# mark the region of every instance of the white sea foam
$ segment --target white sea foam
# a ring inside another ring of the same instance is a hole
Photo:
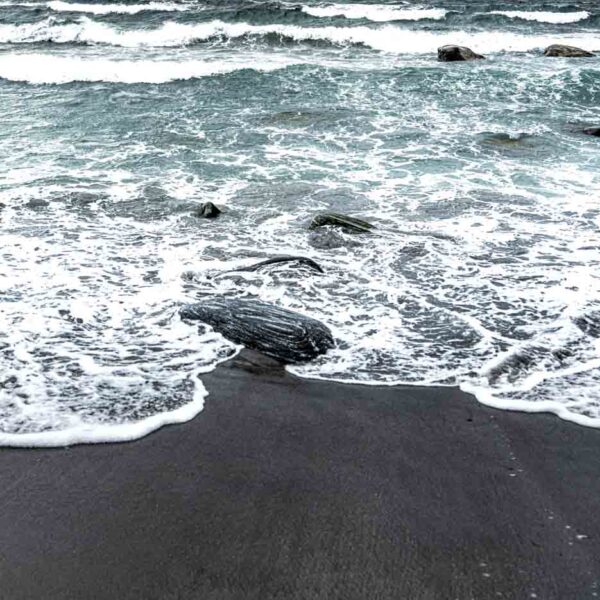
[[[525,11],[511,10],[509,11],[491,11],[489,14],[501,15],[510,18],[531,21],[535,21],[543,23],[562,24],[573,23],[585,20],[590,17],[590,13],[586,11],[566,12],[532,11]]]
[[[5,302],[0,313],[0,446],[49,447],[86,443],[119,442],[137,439],[165,425],[185,422],[201,411],[207,392],[199,377],[227,357],[231,345],[213,333],[186,326],[177,315],[177,306],[187,299],[182,291],[179,267],[193,259],[197,246],[189,248],[172,243],[162,224],[130,223],[113,219],[113,230],[97,227],[105,218],[99,214],[94,227],[80,226],[70,215],[62,215],[58,247],[43,228],[32,238],[9,211],[3,215],[1,294]],[[150,268],[154,279],[151,284],[144,276]],[[19,174],[13,172],[11,179],[18,186]],[[115,261],[116,252],[128,261]],[[141,235],[145,239],[142,246],[135,240]],[[120,180],[118,172],[106,177]],[[37,198],[49,192],[36,190]],[[10,201],[10,191],[2,199]],[[121,194],[127,187],[118,186]],[[46,301],[38,302],[47,293]],[[121,146],[124,156],[128,150]]]
[[[102,15],[114,13],[121,14],[135,14],[146,11],[160,11],[169,12],[186,11],[189,7],[182,4],[159,2],[150,2],[142,4],[95,4],[68,2],[60,0],[54,0],[46,4],[51,10],[59,12],[78,12],[89,13],[97,15]]]
[[[525,52],[543,48],[553,43],[561,43],[578,45],[590,50],[600,50],[600,33],[585,32],[569,34],[539,35],[499,31],[476,32],[458,31],[439,32],[412,30],[390,25],[374,28],[362,26],[354,27],[302,27],[290,25],[256,25],[215,21],[198,24],[186,24],[170,21],[153,30],[121,30],[83,17],[78,23],[58,24],[51,20],[33,24],[15,25],[0,25],[0,42],[17,44],[39,42],[104,44],[121,47],[179,47],[216,38],[235,39],[250,36],[278,35],[296,41],[326,41],[340,45],[359,44],[379,51],[397,54],[422,54],[435,52],[438,47],[445,44],[462,44],[487,53],[510,51]]]
[[[127,442],[141,438],[164,426],[184,423],[194,418],[203,408],[207,391],[198,377],[205,370],[199,369],[191,373],[190,377],[196,388],[190,402],[176,409],[163,412],[135,421],[112,424],[103,424],[95,422],[86,422],[75,417],[63,428],[59,425],[56,429],[45,431],[22,433],[8,433],[0,432],[0,446],[9,447],[62,447],[80,444],[107,443]],[[34,411],[30,411],[30,417],[35,417]]]
[[[331,17],[342,16],[348,19],[365,19],[376,22],[397,21],[415,21],[428,19],[433,20],[440,20],[446,17],[447,11],[443,9],[405,8],[396,7],[388,5],[364,4],[329,4],[321,6],[310,6],[306,5],[302,6],[302,11],[312,16],[321,17]]]
[[[83,58],[42,54],[0,54],[0,79],[38,84],[62,84],[76,82],[143,83],[158,84],[178,80],[185,80],[217,75],[247,69],[266,72],[283,68],[299,63],[291,60],[266,58],[261,62],[249,62],[245,60],[231,61],[215,61],[189,60],[185,61],[165,60],[115,60],[96,58]]]

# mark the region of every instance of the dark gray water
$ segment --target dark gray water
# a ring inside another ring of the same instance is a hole
[[[600,58],[566,60],[541,58],[543,47],[558,41],[600,51],[600,7],[593,1],[519,3],[477,2],[370,3],[184,2],[119,3],[9,2],[0,1],[0,225],[0,444],[31,445],[133,438],[166,423],[191,418],[202,407],[201,375],[236,349],[217,334],[182,323],[176,313],[181,304],[211,295],[252,296],[316,317],[331,326],[339,345],[322,358],[292,371],[302,376],[368,383],[459,384],[494,406],[533,411],[548,410],[586,425],[600,426],[600,233],[600,141],[581,134],[582,127],[600,123]],[[365,218],[377,226],[369,235],[330,238],[308,232],[310,217],[325,209]],[[223,273],[278,254],[300,254],[317,260],[326,274],[281,266],[259,272]],[[438,45],[463,42],[489,58],[473,64],[440,64],[435,59]],[[208,200],[225,209],[219,220],[207,221],[192,216],[193,210]]]

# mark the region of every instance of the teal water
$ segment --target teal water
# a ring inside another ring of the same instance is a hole
[[[550,412],[588,426],[600,426],[600,204],[600,142],[580,131],[600,122],[600,59],[544,59],[540,53],[548,44],[562,41],[600,52],[600,9],[595,2],[531,2],[517,13],[513,2],[334,3],[220,2],[12,2],[0,1],[0,256],[0,444],[46,445],[136,438],[165,423],[189,419],[203,407],[202,375],[236,350],[214,332],[182,323],[176,313],[181,304],[211,295],[252,296],[314,316],[331,326],[339,345],[322,358],[291,370],[301,376],[374,384],[459,385],[499,408]],[[324,239],[307,231],[312,215],[327,209],[366,218],[378,227],[372,235]],[[232,274],[223,272],[278,254],[308,255],[324,267],[325,275],[283,267],[261,272]],[[438,64],[435,49],[444,43],[462,43],[487,56],[486,62]],[[217,221],[200,221],[191,212],[208,200],[226,210]]]

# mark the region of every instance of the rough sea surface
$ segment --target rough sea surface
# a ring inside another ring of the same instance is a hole
[[[600,59],[551,59],[540,56],[546,45],[563,42],[600,52],[600,5],[594,0],[564,2],[435,0],[419,2],[261,2],[256,0],[85,2],[0,0],[0,444],[33,446],[134,439],[164,424],[190,419],[203,407],[202,375],[238,349],[208,328],[180,321],[180,306],[212,296],[253,297],[304,313],[330,326],[338,346],[316,361],[290,370],[301,376],[370,384],[460,385],[486,404],[508,409],[551,412],[584,425],[600,427],[600,139],[580,134],[584,127],[600,124]],[[327,209],[365,219],[377,226],[371,234],[351,235],[308,231],[311,216]],[[314,258],[326,272],[282,265],[253,272],[231,273],[232,269],[284,253]],[[485,61],[448,65],[435,61],[438,45],[461,43],[488,57]],[[208,200],[225,210],[217,220],[198,219],[192,212]]]

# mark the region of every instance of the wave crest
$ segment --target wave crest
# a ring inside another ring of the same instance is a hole
[[[498,15],[514,19],[519,19],[529,21],[535,21],[543,23],[560,24],[565,24],[577,22],[588,19],[591,15],[588,11],[567,12],[529,11],[493,11],[487,14]]]
[[[143,4],[101,4],[73,3],[60,0],[52,0],[45,5],[54,12],[78,12],[89,13],[97,15],[102,15],[114,13],[119,14],[135,14],[146,11],[160,11],[171,12],[184,11],[189,10],[187,6],[179,4],[159,2],[151,2]]]
[[[330,4],[323,6],[302,6],[302,11],[312,16],[319,17],[333,17],[340,16],[350,19],[364,19],[376,22],[398,21],[437,20],[444,19],[448,11],[441,9],[414,9],[402,8],[386,5],[362,4]]]
[[[83,59],[64,56],[53,56],[42,54],[19,54],[15,55],[0,55],[0,79],[37,84],[63,84],[75,82],[144,83],[160,84],[171,81],[192,79],[234,72],[247,69],[264,72],[285,68],[299,63],[291,61],[273,59],[258,61],[212,61],[136,60]]]
[[[397,54],[423,54],[434,53],[438,47],[447,44],[466,45],[484,53],[514,52],[526,52],[540,49],[554,43],[562,43],[580,46],[592,51],[600,49],[600,34],[584,32],[573,34],[537,35],[498,31],[477,32],[457,31],[440,32],[412,30],[390,25],[374,28],[365,26],[349,27],[303,27],[292,25],[253,25],[246,23],[229,23],[218,21],[196,24],[186,24],[168,21],[158,28],[150,30],[122,30],[82,17],[77,23],[57,24],[52,18],[40,23],[19,25],[0,25],[0,42],[14,44],[43,42],[101,44],[122,47],[179,47],[221,38],[229,40],[249,38],[262,38],[265,43],[285,40],[298,43],[319,42],[342,46],[359,45],[379,51]]]

